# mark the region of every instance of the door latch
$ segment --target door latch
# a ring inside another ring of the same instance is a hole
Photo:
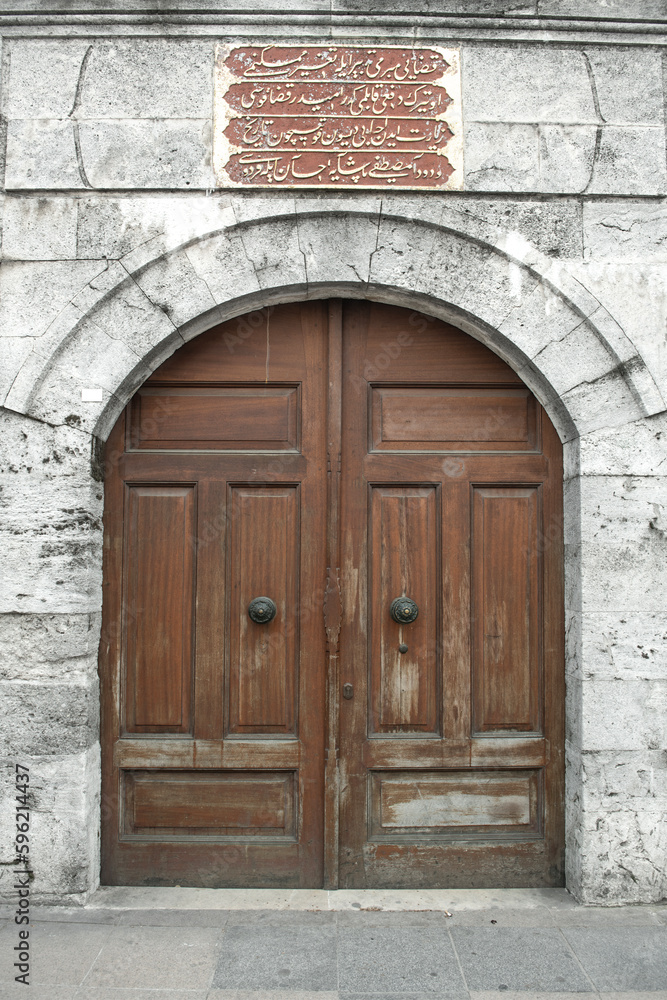
[[[343,686],[343,697],[348,700],[352,699],[353,695],[353,685],[350,683],[345,683]]]

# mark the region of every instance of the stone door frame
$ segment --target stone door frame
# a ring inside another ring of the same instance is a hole
[[[545,257],[516,233],[508,234],[436,200],[388,199],[381,207],[378,200],[265,197],[239,200],[223,212],[229,224],[209,232],[204,213],[140,246],[93,279],[60,314],[47,333],[48,353],[41,346],[27,357],[8,395],[6,407],[48,424],[73,426],[90,434],[93,448],[90,513],[99,517],[101,492],[96,464],[103,443],[129,399],[148,375],[181,345],[222,320],[239,317],[238,337],[243,337],[254,311],[286,300],[341,297],[372,298],[445,319],[487,345],[518,373],[547,411],[564,445],[565,566],[568,643],[566,660],[567,714],[566,870],[568,887],[580,898],[595,898],[593,850],[587,845],[582,746],[581,610],[584,593],[589,604],[597,582],[582,576],[581,498],[581,437],[663,411],[666,405],[644,362],[612,316],[558,261]],[[93,606],[101,607],[101,544],[98,559],[88,567],[88,584]],[[86,803],[89,832],[99,823],[100,811],[93,774]],[[89,890],[94,889],[99,868],[91,863]]]

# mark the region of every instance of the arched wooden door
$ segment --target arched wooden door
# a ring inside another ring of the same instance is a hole
[[[563,717],[562,470],[560,441],[545,413],[514,372],[482,344],[443,322],[398,308],[365,302],[287,304],[220,325],[176,352],[137,392],[108,441],[105,522],[104,624],[101,661],[103,752],[103,883],[120,884],[230,886],[367,887],[533,886],[562,884],[563,816]]]

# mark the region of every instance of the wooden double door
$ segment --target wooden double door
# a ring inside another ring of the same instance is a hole
[[[178,350],[138,391],[108,440],[105,524],[104,618],[101,654],[103,753],[103,883],[114,884],[297,887],[417,887],[562,885],[563,811],[563,623],[560,441],[544,411],[514,372],[482,344],[441,321],[399,308],[366,302],[319,301],[278,306],[220,325]]]

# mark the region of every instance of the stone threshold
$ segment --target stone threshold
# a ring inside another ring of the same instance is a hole
[[[101,887],[90,896],[86,908],[120,909],[231,910],[320,911],[437,911],[444,912],[496,908],[528,909],[538,907],[571,908],[580,906],[565,888],[545,889],[384,890],[351,890],[222,888],[218,889],[177,887]]]

